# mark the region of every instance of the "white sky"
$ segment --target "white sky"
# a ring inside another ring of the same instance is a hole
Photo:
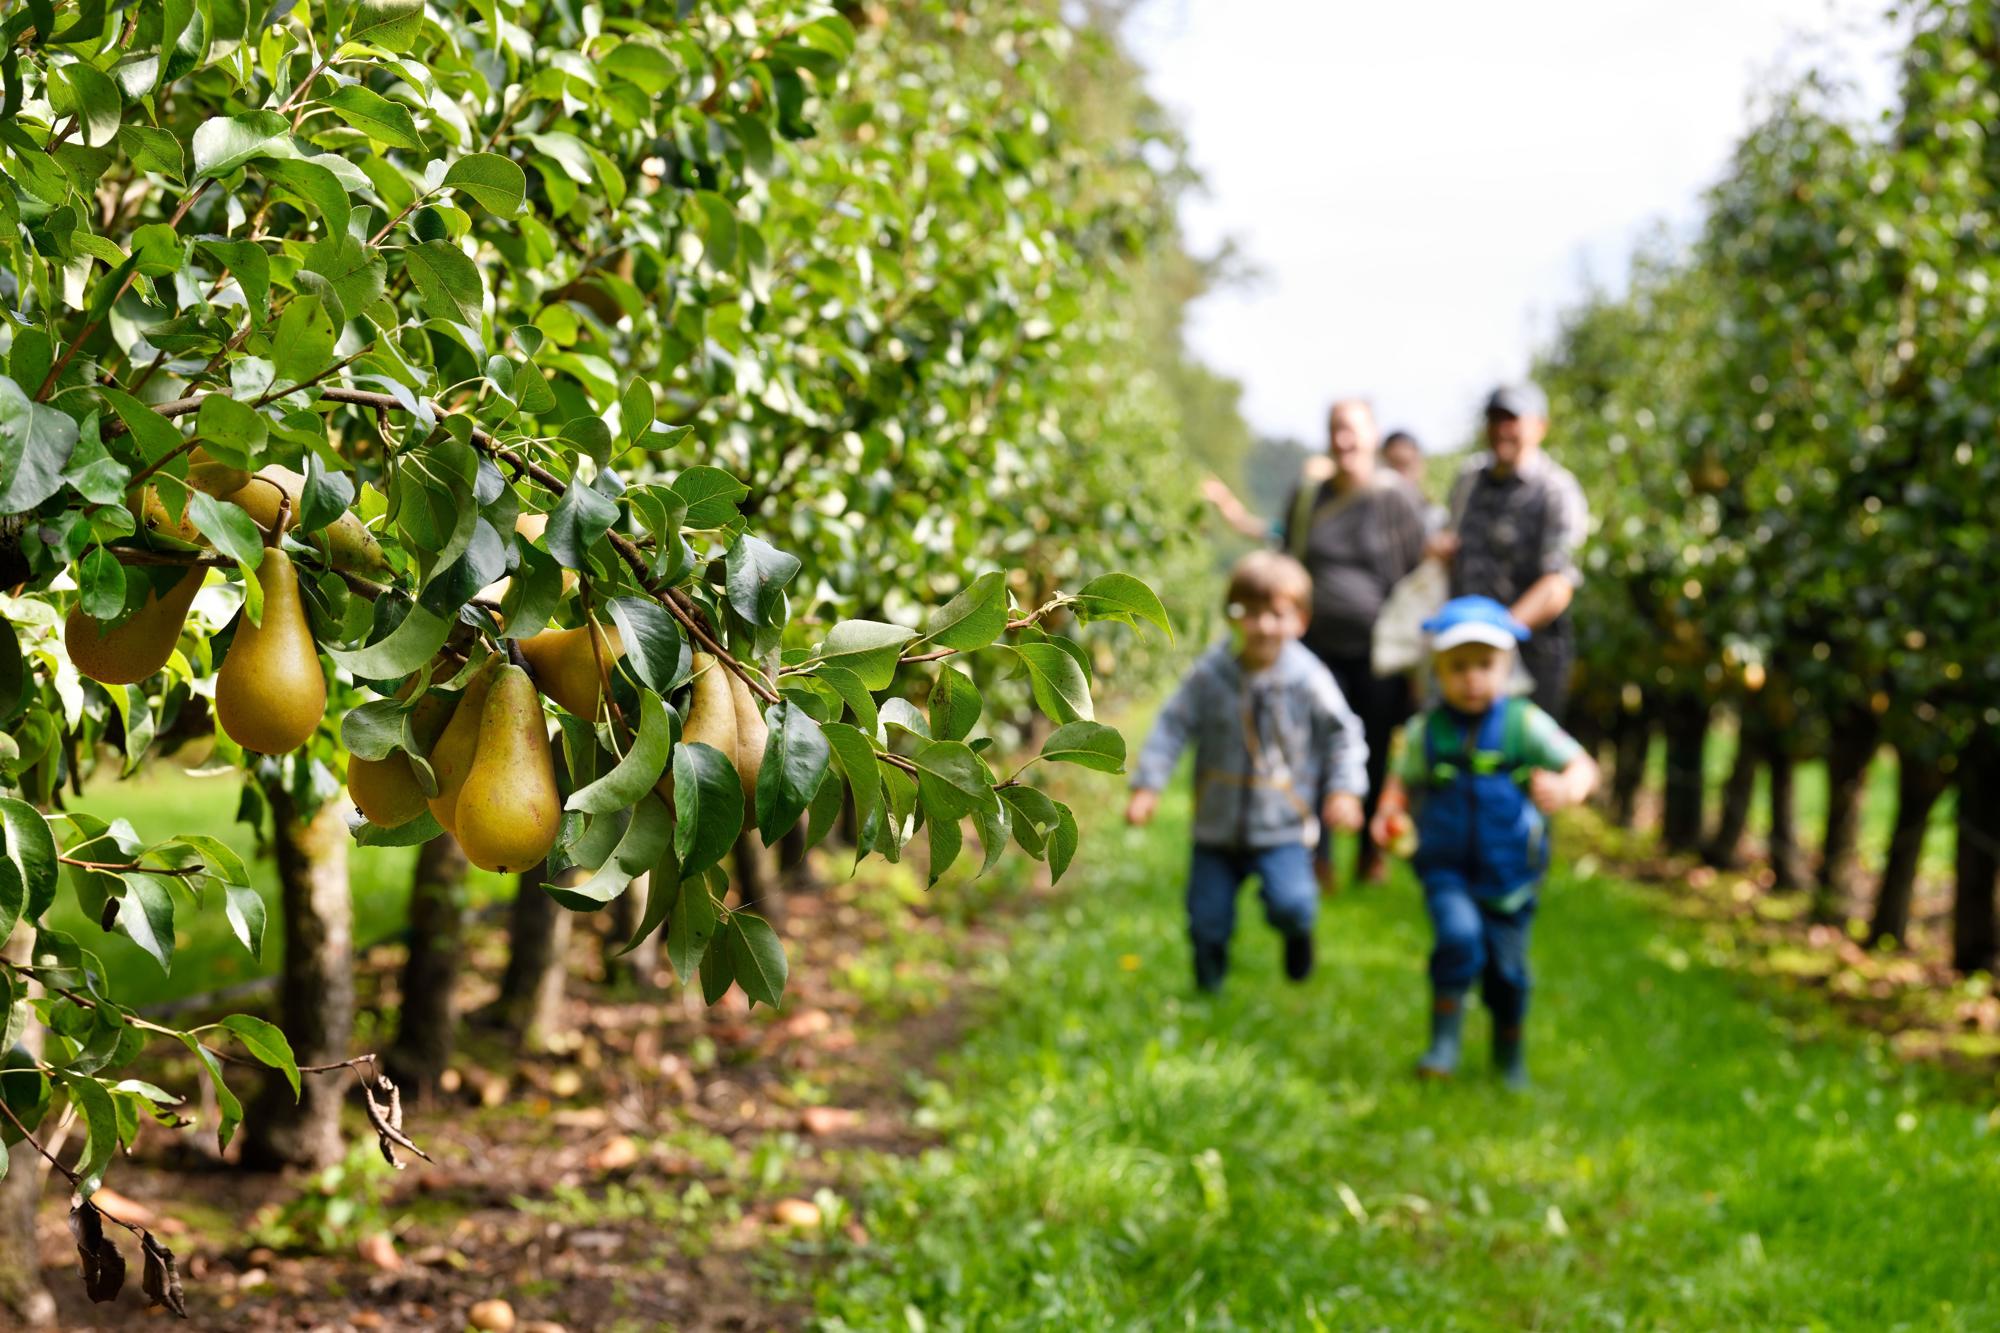
[[[1245,383],[1245,412],[1258,432],[1318,443],[1327,402],[1352,393],[1373,397],[1384,427],[1406,426],[1434,451],[1467,443],[1486,387],[1524,373],[1531,353],[1589,279],[1620,287],[1631,248],[1663,221],[1685,228],[1749,120],[1749,97],[1775,70],[1835,67],[1859,83],[1865,104],[1883,106],[1892,87],[1884,0],[1143,0],[1125,30],[1157,96],[1176,113],[1209,188],[1184,208],[1184,224],[1199,254],[1232,238],[1259,276],[1206,297],[1192,312],[1191,342],[1206,362]]]

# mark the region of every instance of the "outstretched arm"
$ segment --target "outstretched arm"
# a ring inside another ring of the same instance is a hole
[[[1247,508],[1226,483],[1212,473],[1202,477],[1200,488],[1203,495],[1217,511],[1219,516],[1233,529],[1252,541],[1265,542],[1272,536],[1270,526]]]
[[[1598,766],[1588,754],[1578,753],[1562,770],[1556,771],[1543,769],[1535,771],[1530,778],[1529,792],[1536,805],[1546,813],[1581,804],[1596,787],[1599,775]]]

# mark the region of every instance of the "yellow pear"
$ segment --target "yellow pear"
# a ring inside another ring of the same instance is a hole
[[[308,741],[324,715],[326,703],[325,682],[289,555],[272,547],[265,551],[256,576],[263,591],[262,624],[253,624],[245,613],[239,615],[233,643],[216,678],[215,707],[222,730],[246,750],[267,754],[287,753]]]
[[[484,706],[475,759],[458,797],[454,831],[470,862],[490,871],[510,873],[526,870],[545,858],[556,840],[563,810],[541,700],[525,670],[510,664],[495,672]]]
[[[693,659],[692,694],[681,737],[683,743],[698,742],[712,746],[735,763],[737,756],[738,738],[736,705],[728,682],[729,672],[711,654],[695,653]]]
[[[218,498],[225,498],[248,483],[251,475],[247,470],[218,462],[211,457],[199,446],[189,453],[187,483],[191,488]]]
[[[289,499],[294,516],[299,507],[306,477],[282,466],[273,465],[263,468],[244,485],[224,498],[244,509],[266,532],[275,528],[281,499]],[[332,566],[351,573],[382,575],[390,568],[378,540],[357,515],[347,511],[324,529]]]
[[[622,637],[616,626],[605,627],[591,624],[597,642],[595,652],[584,627],[566,630],[548,630],[520,641],[520,651],[542,693],[577,718],[590,722],[596,721],[603,691],[597,658],[601,655],[606,672],[623,653]]]
[[[417,817],[427,809],[428,801],[407,754],[399,749],[379,761],[350,756],[348,764],[348,787],[354,802],[371,824],[392,829]],[[412,723],[420,751],[430,749],[452,713],[452,701],[438,694],[427,694],[415,707]],[[407,685],[398,696],[407,697]]]
[[[205,546],[209,543],[184,512],[172,514],[156,486],[147,485],[129,504],[134,516],[148,532],[193,546]],[[220,498],[227,497],[247,483],[251,477],[247,471],[217,462],[197,446],[189,455],[186,483],[190,488]]]
[[[149,590],[141,608],[122,624],[108,630],[78,607],[72,609],[65,623],[65,645],[71,660],[81,674],[104,684],[125,685],[145,680],[160,670],[171,656],[194,596],[202,585],[205,571],[199,566],[188,568],[162,598],[156,589]],[[129,572],[127,578],[146,576]]]
[[[733,757],[747,801],[754,801],[756,785],[768,737],[768,726],[747,683],[734,671],[723,668],[733,700],[737,738],[737,746]]]
[[[481,721],[490,686],[503,657],[497,653],[490,656],[468,682],[428,758],[437,781],[437,794],[429,799],[429,807],[441,826],[456,833],[455,814],[461,790],[472,768],[477,749]]]

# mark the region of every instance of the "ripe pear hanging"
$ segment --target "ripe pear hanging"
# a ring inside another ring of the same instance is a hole
[[[509,664],[496,671],[485,702],[475,758],[457,799],[455,833],[470,862],[490,871],[512,873],[523,871],[543,860],[555,843],[563,811],[541,700],[525,670]]]
[[[520,641],[520,651],[544,694],[571,714],[586,721],[596,722],[603,691],[603,679],[597,660],[601,656],[606,673],[624,652],[622,637],[617,627],[592,624],[588,628],[545,631]],[[598,642],[593,652],[591,631]]]
[[[504,660],[500,654],[492,654],[471,678],[428,758],[437,780],[437,794],[429,799],[429,807],[441,826],[456,834],[456,813],[461,790],[473,767],[485,705],[496,672]]]
[[[768,738],[768,727],[747,682],[736,673],[724,668],[731,693],[736,724],[737,744],[733,757],[747,802],[754,802],[756,786]]]
[[[326,686],[290,558],[282,549],[270,548],[265,551],[256,575],[263,594],[262,624],[253,624],[246,613],[239,613],[234,640],[216,678],[215,701],[217,716],[224,733],[248,751],[276,755],[294,750],[310,738],[325,713]]]
[[[199,566],[188,568],[162,597],[156,589],[149,590],[143,606],[122,624],[108,629],[77,607],[72,609],[65,623],[65,645],[72,662],[83,675],[105,684],[125,685],[143,681],[159,671],[171,656],[195,594],[202,585],[205,571]]]
[[[683,743],[703,743],[715,748],[734,763],[737,759],[738,737],[736,704],[729,685],[730,672],[708,653],[695,653],[693,659],[692,694],[681,737]]]
[[[243,509],[266,531],[276,528],[282,501],[288,501],[294,515],[299,511],[306,477],[282,466],[273,465],[263,468],[238,489],[224,497]],[[331,563],[335,569],[379,577],[391,569],[379,541],[355,513],[344,512],[323,530]]]
[[[429,804],[408,754],[399,750],[377,761],[350,756],[348,763],[348,789],[357,807],[370,823],[382,828],[395,828],[421,815]],[[452,712],[451,701],[439,695],[427,693],[414,710],[412,725],[420,752],[432,746]]]

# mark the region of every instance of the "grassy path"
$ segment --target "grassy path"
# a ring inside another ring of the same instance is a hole
[[[1685,938],[1616,881],[1563,876],[1550,885],[1534,948],[1540,986],[1529,1030],[1536,1090],[1511,1098],[1485,1078],[1485,1015],[1474,1013],[1469,1075],[1447,1087],[1417,1085],[1407,1073],[1422,1036],[1426,927],[1411,879],[1336,900],[1320,921],[1321,972],[1302,988],[1282,981],[1276,941],[1246,896],[1233,976],[1217,1002],[1192,997],[1181,928],[1184,802],[1143,834],[1100,828],[1065,894],[1021,923],[1013,952],[991,964],[992,992],[924,1101],[947,1146],[923,1157],[863,1163],[863,1213],[873,1238],[821,1282],[817,1303],[831,1329],[2000,1329],[2000,1122],[1978,1090],[1896,1064],[1876,1042],[1810,1037],[1741,981],[1689,962]]]

